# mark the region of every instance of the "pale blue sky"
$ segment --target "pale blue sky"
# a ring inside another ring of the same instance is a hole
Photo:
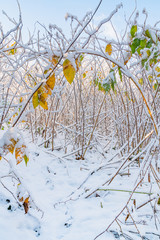
[[[21,6],[23,22],[24,26],[24,33],[26,33],[27,28],[33,31],[33,27],[36,20],[47,26],[51,23],[55,24],[62,28],[65,32],[69,30],[68,26],[70,25],[65,22],[64,16],[68,12],[78,16],[82,18],[87,11],[94,10],[100,0],[77,0],[79,1],[73,0],[18,0]],[[124,12],[128,17],[134,8],[135,4],[135,0],[103,0],[102,4],[99,10],[96,15],[97,19],[103,16],[107,17],[111,11],[115,8],[116,5],[122,2],[124,7],[119,12],[114,19],[114,23],[119,27],[123,28]],[[160,0],[137,0],[137,3],[140,15],[144,7],[145,7],[149,14],[148,21],[149,24],[152,24],[159,20],[160,20]],[[8,31],[9,25],[2,13],[2,10],[6,11],[10,17],[18,18],[18,9],[17,5],[16,0],[0,0],[0,21],[4,27]],[[144,18],[144,16],[141,16],[141,22]]]

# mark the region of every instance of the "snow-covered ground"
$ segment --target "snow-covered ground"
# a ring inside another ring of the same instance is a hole
[[[9,171],[8,163],[2,159],[0,162],[0,175],[5,177],[1,178],[0,191],[0,240],[16,240],[20,239],[27,240],[92,240],[100,233],[104,231],[125,205],[130,195],[130,192],[122,192],[116,190],[130,190],[132,191],[137,174],[137,169],[132,170],[129,177],[125,174],[128,170],[118,175],[115,179],[109,186],[106,185],[101,188],[110,189],[112,191],[99,191],[86,198],[86,196],[93,192],[97,187],[101,187],[115,170],[112,164],[105,167],[93,174],[91,172],[106,163],[109,155],[104,156],[94,149],[88,151],[85,160],[76,160],[74,155],[64,158],[64,153],[60,151],[49,152],[47,149],[38,147],[34,143],[29,143],[28,146],[30,153],[30,158],[27,168],[24,162],[16,165],[13,155],[9,154],[5,157],[13,162],[14,167],[16,171],[34,203],[27,214],[24,213],[24,209],[18,205],[11,193],[16,194],[17,188],[17,182],[14,178],[8,177]],[[146,239],[151,239],[155,240],[160,239],[160,225],[158,231],[155,226],[155,221],[158,222],[153,216],[153,211],[150,204],[148,204],[138,210],[133,210],[132,214],[141,233],[145,235]],[[114,223],[111,227],[109,232],[106,232],[97,239],[102,240],[125,239],[140,239],[130,218],[124,223],[126,216],[124,211],[119,218],[122,222],[121,224],[124,235],[122,236],[119,226]],[[136,193],[131,200],[132,204],[135,196],[137,206],[149,200],[148,194]],[[149,192],[147,181],[136,191],[141,191]],[[157,206],[158,211],[156,214],[160,216],[160,207]],[[152,191],[156,190],[156,185],[153,184]],[[4,188],[7,187],[11,192]]]

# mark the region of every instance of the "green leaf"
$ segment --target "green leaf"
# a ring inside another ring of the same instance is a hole
[[[132,43],[131,48],[132,54],[134,54],[136,49],[135,45],[133,44]]]
[[[141,39],[140,42],[140,46],[142,49],[146,47],[147,41],[146,39]]]
[[[151,38],[151,35],[148,29],[145,31],[145,35],[149,38]]]
[[[155,91],[157,90],[158,86],[158,84],[156,82],[153,87]]]
[[[63,72],[66,79],[70,84],[73,82],[75,75],[76,72],[73,66],[69,60],[67,58],[63,63]]]
[[[100,91],[104,91],[104,89],[101,82],[98,82],[98,90]]]
[[[26,165],[27,167],[27,164],[29,160],[30,159],[26,156],[28,155],[24,155],[23,157]]]
[[[160,198],[159,196],[157,203],[159,206],[160,204]]]
[[[135,53],[136,50],[139,45],[140,47],[140,39],[136,38],[132,41],[134,42],[131,44],[131,48],[132,54]]]
[[[131,28],[131,31],[130,31],[132,38],[135,37],[135,36],[137,32],[137,25],[133,25]]]
[[[133,42],[136,47],[138,47],[140,44],[140,39],[136,38],[135,38]]]
[[[140,46],[137,50],[138,54],[140,55],[141,52],[140,52],[142,48]]]
[[[80,55],[79,60],[80,58],[80,62],[82,62],[84,58],[84,55],[82,55],[84,54]]]
[[[111,87],[114,92],[114,89],[115,81],[111,80]]]
[[[142,67],[144,67],[144,66],[147,61],[147,59],[142,59],[141,64],[142,62]]]
[[[110,84],[109,83],[105,83],[104,85],[103,83],[103,87],[105,92],[109,92],[111,88]]]
[[[153,42],[151,41],[153,40],[149,40],[146,45],[147,48],[151,48]]]
[[[120,75],[120,79],[122,82],[122,73],[120,67],[118,67],[119,77]]]

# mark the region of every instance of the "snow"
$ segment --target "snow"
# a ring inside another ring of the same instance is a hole
[[[30,195],[31,205],[27,214],[24,213],[23,207],[18,205],[11,193],[0,184],[0,233],[1,239],[6,240],[12,239],[13,240],[21,239],[28,240],[53,240],[57,239],[68,240],[92,240],[100,233],[105,230],[125,205],[130,195],[128,192],[110,191],[98,191],[97,196],[93,193],[89,198],[84,198],[91,190],[103,184],[111,175],[116,170],[113,168],[105,167],[91,175],[86,182],[82,184],[88,176],[90,172],[105,164],[106,159],[109,159],[109,155],[105,158],[94,150],[89,150],[85,160],[75,160],[74,156],[70,156],[71,160],[65,159],[62,150],[51,152],[30,142],[29,138],[25,137],[30,151],[29,162],[27,168],[24,162],[17,165],[13,156],[9,153],[6,157],[11,162],[16,173],[20,176],[24,187],[23,192],[27,191]],[[148,205],[138,210],[134,210],[132,214],[139,224],[137,224],[140,230],[150,239],[158,239],[158,232],[155,228],[154,221],[152,217],[152,209]],[[118,175],[112,183],[108,186],[104,186],[101,188],[132,190],[134,182],[137,176],[137,172],[133,172],[132,179],[125,175]],[[0,175],[9,177],[1,178],[2,183],[16,196],[17,190],[18,189],[16,180],[8,176],[9,167],[3,158],[0,162]],[[102,240],[114,240],[116,235],[121,239],[124,239],[119,230],[119,227],[114,223],[110,230],[113,232],[106,232],[97,239]],[[134,239],[141,239],[135,233],[136,231],[133,225],[123,226],[128,235]],[[147,194],[136,194],[138,206],[149,199]],[[143,186],[143,191],[148,192],[147,183]],[[124,212],[120,219],[124,222],[126,212]],[[149,238],[146,232],[156,233]],[[151,187],[156,190],[156,184]],[[132,222],[129,218],[128,223]],[[115,152],[109,153],[113,155]],[[142,217],[139,215],[145,215]]]

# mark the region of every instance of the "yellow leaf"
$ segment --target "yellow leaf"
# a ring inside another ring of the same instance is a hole
[[[2,156],[0,156],[0,161],[2,158]]]
[[[63,63],[63,72],[66,79],[70,84],[73,82],[75,75],[76,72],[73,66],[69,60],[67,58]]]
[[[44,74],[48,74],[46,73],[50,70],[46,70],[45,69]]]
[[[10,50],[9,53],[10,54],[14,55],[17,51],[17,50],[18,49],[14,48]],[[15,47],[13,46],[16,45],[15,41],[11,46],[11,47]]]
[[[36,91],[33,96],[32,101],[34,109],[39,105],[38,96],[38,91]]]
[[[51,87],[52,91],[55,85],[55,74],[53,73],[48,79],[46,82],[46,83],[50,89]]]
[[[139,80],[139,84],[142,85],[143,85],[143,78],[140,78]]]
[[[105,47],[105,52],[109,54],[110,56],[112,53],[112,48],[111,44],[107,44],[106,49]]]
[[[160,72],[160,67],[157,66],[155,69],[157,72]]]
[[[148,77],[150,83],[152,83],[153,82],[153,78],[150,74]]]

